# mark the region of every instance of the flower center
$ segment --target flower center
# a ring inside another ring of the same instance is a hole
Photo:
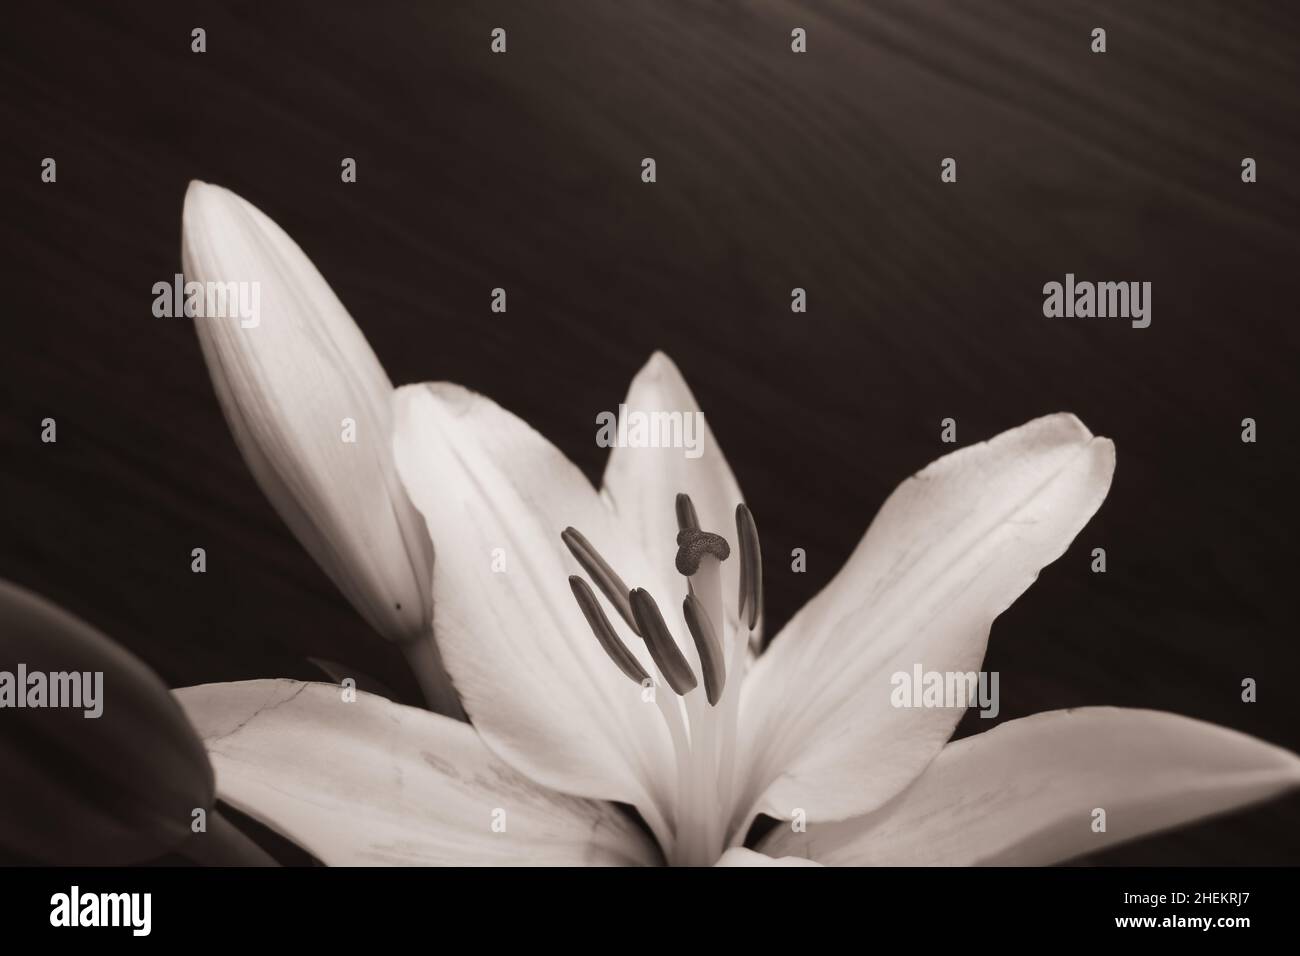
[[[683,493],[675,500],[678,524],[676,570],[687,578],[688,591],[681,614],[694,646],[683,653],[652,595],[643,588],[630,589],[583,535],[571,527],[561,537],[579,564],[634,634],[644,642],[653,665],[651,674],[621,639],[586,579],[576,575],[569,578],[574,596],[601,647],[623,674],[643,688],[642,699],[657,704],[672,741],[676,763],[676,788],[671,845],[663,848],[669,863],[677,865],[711,865],[729,845],[739,845],[745,834],[732,831],[744,821],[733,821],[740,686],[762,604],[761,559],[753,516],[743,502],[735,508],[741,573],[737,609],[738,627],[729,629],[723,607],[721,563],[730,557],[730,547],[722,536],[701,529],[692,501]],[[665,683],[673,694],[659,693]]]

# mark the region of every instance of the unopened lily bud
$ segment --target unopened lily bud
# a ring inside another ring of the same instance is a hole
[[[142,662],[84,622],[38,596],[8,582],[0,581],[0,788],[0,850],[32,860],[59,865],[129,864],[162,856],[194,838],[194,819],[214,815],[214,777],[204,746],[165,684]]]
[[[432,545],[421,515],[412,507],[396,474],[391,448],[391,382],[366,340],[333,291],[295,242],[262,212],[228,190],[195,181],[189,186],[184,205],[182,255],[188,302],[198,300],[212,309],[190,309],[220,404],[240,450],[262,490],[302,544],[375,630],[395,642],[430,641]]]

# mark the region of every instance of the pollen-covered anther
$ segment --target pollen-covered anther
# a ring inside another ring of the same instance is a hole
[[[737,505],[735,514],[740,562],[738,609],[738,617],[747,624],[749,630],[754,631],[763,605],[763,589],[761,552],[754,518],[749,508],[742,503]]]
[[[679,530],[693,529],[698,530],[700,526],[697,512],[689,495],[682,493],[677,493],[675,504],[676,516]]]
[[[571,589],[577,602],[599,643],[611,659],[628,678],[639,684],[649,680],[649,676],[640,663],[619,637],[602,609],[594,592],[584,579],[575,575],[568,577]]]
[[[648,591],[638,588],[632,591],[630,596],[631,608],[639,629],[654,662],[673,691],[679,695],[685,695],[696,688],[698,681],[668,628],[656,603]]]
[[[579,564],[615,608],[631,629],[640,636],[640,631],[634,619],[629,600],[629,589],[620,577],[581,532],[569,526],[561,533],[561,538]]]
[[[730,555],[730,547],[725,539],[720,535],[695,528],[683,528],[677,535],[678,550],[675,562],[676,569],[681,574],[688,577],[695,574],[699,569],[701,561],[705,555],[711,555],[719,561],[726,560]]]
[[[721,698],[725,687],[726,669],[721,641],[701,601],[693,593],[685,598],[683,604],[683,615],[699,656],[708,703],[715,707]]]

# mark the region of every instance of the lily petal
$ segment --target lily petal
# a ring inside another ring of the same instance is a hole
[[[1032,584],[1042,567],[1059,557],[1105,498],[1114,468],[1114,445],[1093,435],[1072,415],[1060,414],[1037,419],[986,442],[948,454],[903,483],[887,500],[843,570],[787,626],[756,664],[744,689],[742,716],[749,777],[741,803],[783,820],[800,808],[813,820],[841,819],[874,810],[912,781],[951,736],[964,708],[899,708],[891,705],[891,675],[921,665],[925,671],[973,672],[981,666],[992,621]]]
[[[742,500],[740,489],[705,418],[679,370],[667,355],[656,351],[632,381],[625,403],[624,414],[679,415],[683,423],[683,434],[699,441],[692,449],[677,447],[613,447],[604,475],[602,495],[613,510],[621,527],[646,557],[655,581],[641,583],[665,606],[678,606],[687,593],[686,579],[675,571],[677,525],[675,503],[677,493],[687,493],[694,503],[702,529],[724,536],[736,555],[735,508]],[[739,558],[722,562],[724,607],[730,627],[735,627]],[[685,432],[687,423],[700,422],[699,431]]]
[[[740,847],[735,847],[726,851],[714,865],[720,867],[816,867],[822,865],[812,860],[797,856],[773,857]]]
[[[1300,758],[1284,749],[1219,726],[1163,712],[1097,707],[1044,713],[1006,723],[990,731],[949,744],[908,790],[871,815],[834,823],[812,824],[801,834],[781,825],[763,842],[763,852],[802,855],[830,865],[1046,865],[1263,800],[1300,785]],[[1096,808],[1105,810],[1105,832],[1093,832]]]
[[[428,591],[433,551],[421,518],[408,501],[396,475],[391,453],[391,382],[352,318],[304,253],[282,229],[252,205],[228,190],[194,181],[185,198],[182,255],[184,273],[190,282],[245,283],[257,290],[259,308],[253,318],[197,316],[195,326],[220,404],[239,448],[260,487],[297,538],[376,631],[392,640],[407,641],[427,636],[431,614]],[[355,441],[345,441],[345,419],[354,422]]]
[[[627,580],[640,580],[634,554],[624,552],[607,510],[583,474],[531,427],[484,397],[452,384],[401,387],[396,396],[395,452],[398,469],[441,554],[433,578],[436,640],[466,711],[487,744],[507,762],[541,784],[575,795],[626,802],[638,807],[657,834],[667,840],[666,816],[676,777],[669,736],[657,709],[603,651],[574,599],[567,577],[581,570],[560,539],[566,526],[576,526]],[[647,673],[654,673],[644,644],[613,614],[611,624]]]
[[[231,805],[266,824],[331,865],[529,865],[654,864],[658,851],[635,824],[610,805],[568,797],[537,786],[496,758],[467,724],[361,692],[349,703],[338,686],[279,680],[259,680],[183,688],[174,693],[203,739],[216,772],[218,795]]]

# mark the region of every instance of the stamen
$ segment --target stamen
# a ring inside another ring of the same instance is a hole
[[[634,619],[629,600],[629,589],[619,576],[581,533],[572,527],[568,527],[560,536],[582,568],[595,583],[633,631],[640,636],[640,631]]]
[[[723,609],[722,565],[732,550],[723,536],[703,531],[692,499],[685,493],[676,495],[677,542],[676,569],[685,576],[688,593],[682,604],[683,617],[694,645],[695,656],[675,639],[652,595],[643,588],[630,589],[580,532],[569,527],[561,537],[591,582],[578,575],[570,577],[570,587],[597,641],[624,675],[641,686],[665,684],[676,696],[656,694],[653,698],[667,726],[676,762],[676,795],[671,807],[663,800],[665,814],[671,811],[672,833],[658,835],[669,863],[704,866],[716,861],[726,847],[741,845],[745,838],[743,813],[737,811],[737,794],[743,782],[736,773],[741,688],[756,628],[762,613],[762,571],[758,537],[752,513],[742,503],[736,507],[737,546],[741,564],[736,628]],[[645,643],[654,666],[644,666],[611,624],[601,593]],[[702,679],[705,693],[693,693]],[[695,674],[695,660],[699,661],[700,675]]]
[[[697,680],[666,624],[652,596],[645,589],[637,588],[630,593],[630,600],[632,611],[654,662],[671,688],[679,695],[685,695],[697,687]]]
[[[763,592],[761,554],[755,521],[749,508],[742,503],[737,505],[735,512],[740,556],[740,579],[738,605],[738,616],[743,620],[747,617],[748,630],[753,631],[762,608]]]
[[[702,531],[697,528],[683,528],[677,535],[678,550],[675,562],[676,568],[680,574],[688,577],[695,574],[699,569],[701,560],[705,554],[711,554],[720,561],[726,560],[730,554],[729,545],[723,537],[714,533]]]
[[[708,703],[713,707],[721,699],[725,684],[726,674],[721,643],[711,621],[700,600],[695,595],[688,595],[683,601],[683,614],[699,655]]]
[[[618,636],[600,605],[594,592],[584,579],[573,574],[569,579],[571,589],[579,606],[598,641],[610,658],[627,677],[639,685],[650,677],[640,663]]]
[[[697,531],[700,527],[697,513],[689,496],[684,493],[678,493],[676,497],[676,513],[679,530],[693,529]]]

